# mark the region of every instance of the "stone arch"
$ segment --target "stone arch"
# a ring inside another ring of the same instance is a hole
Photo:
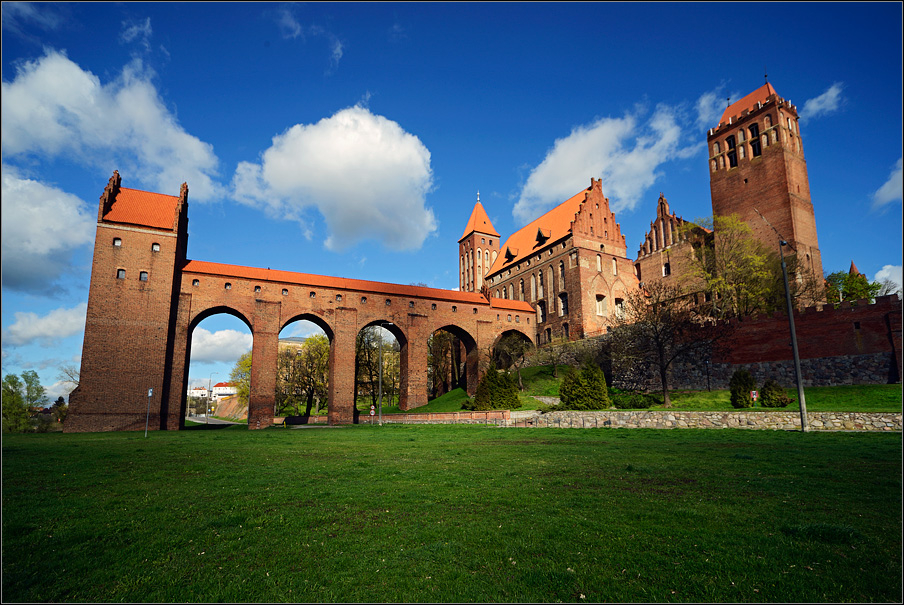
[[[476,392],[477,385],[479,381],[478,371],[479,351],[476,339],[466,330],[454,324],[447,324],[435,328],[431,333],[431,337],[442,331],[450,333],[458,344],[458,351],[452,350],[452,362],[459,364],[460,376],[459,382],[465,389],[469,395],[473,396]],[[456,372],[452,371],[453,378]]]

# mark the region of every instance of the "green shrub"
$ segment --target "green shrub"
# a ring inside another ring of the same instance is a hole
[[[647,409],[661,402],[654,395],[635,391],[627,391],[629,392],[611,393],[610,397],[612,404],[616,409]]]
[[[763,407],[771,408],[786,407],[793,401],[786,393],[784,389],[775,381],[768,378],[764,383],[761,389],[760,396],[760,402]]]
[[[507,373],[498,371],[495,362],[491,362],[479,384],[474,398],[463,403],[461,408],[470,410],[483,411],[494,409],[515,409],[521,407],[521,402],[519,396],[519,391],[516,381]]]
[[[560,405],[557,409],[568,410],[594,410],[605,409],[611,406],[604,374],[601,369],[589,360],[584,362],[579,371],[571,370],[564,378],[559,389],[560,397]]]
[[[756,389],[754,378],[746,368],[740,368],[733,373],[729,383],[730,391],[730,402],[733,407],[739,409],[752,407],[753,401],[750,392]]]

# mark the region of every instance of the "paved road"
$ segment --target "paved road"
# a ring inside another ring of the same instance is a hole
[[[239,424],[239,423],[215,418],[211,417],[206,418],[202,415],[200,416],[189,416],[188,419],[194,422],[200,423],[215,424]]]

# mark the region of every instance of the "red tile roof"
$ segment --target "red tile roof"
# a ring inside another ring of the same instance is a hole
[[[510,236],[504,245],[500,248],[501,252],[486,275],[492,275],[501,270],[507,264],[518,262],[534,253],[538,247],[538,234],[541,234],[544,242],[554,242],[566,236],[571,230],[571,224],[574,220],[586,195],[592,189],[588,187],[522,228]]]
[[[757,103],[765,103],[768,97],[777,94],[771,84],[767,83],[761,87],[728,106],[724,112],[720,120],[720,124],[728,122],[729,118],[739,117],[745,110],[750,110],[755,108]]]
[[[475,231],[494,236],[498,238],[499,234],[495,230],[488,216],[479,200],[475,205],[467,225],[462,236],[459,240],[460,241],[466,237],[471,233]]]
[[[482,294],[415,286],[411,286],[353,279],[231,265],[201,261],[189,260],[182,269],[184,273],[211,275],[307,286],[359,292],[429,299],[479,305],[487,304],[487,300]],[[494,308],[507,309],[532,313],[534,309],[529,303],[499,299],[492,299],[489,304]]]
[[[125,188],[121,188],[109,212],[102,218],[106,221],[149,227],[159,229],[174,230],[179,206],[179,197]]]

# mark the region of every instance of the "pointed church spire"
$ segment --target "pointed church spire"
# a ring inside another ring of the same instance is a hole
[[[479,191],[478,193],[478,200],[475,205],[463,234],[459,241],[476,231],[487,235],[491,235],[498,238],[499,236],[492,224],[487,214],[479,200]]]

